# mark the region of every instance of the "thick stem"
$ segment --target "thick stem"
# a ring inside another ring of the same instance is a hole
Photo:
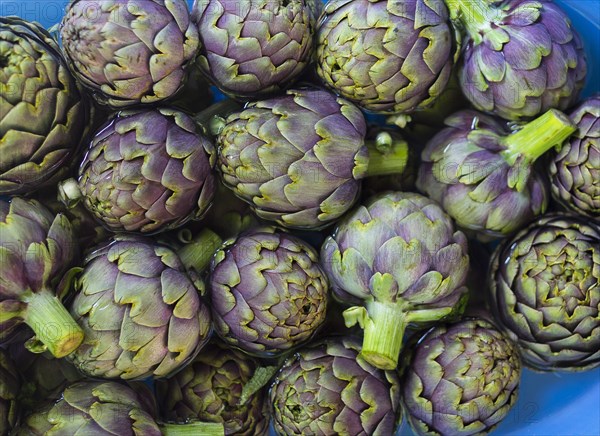
[[[185,243],[178,251],[179,256],[186,269],[201,272],[205,270],[209,266],[213,256],[216,251],[222,244],[222,239],[215,233],[208,229],[204,229],[189,242]]]
[[[225,433],[223,424],[219,423],[201,422],[190,422],[192,423],[180,424],[159,424],[163,436],[224,436]]]
[[[82,199],[83,195],[79,187],[77,180],[73,178],[70,178],[58,183],[58,200],[62,202],[66,207],[71,208],[75,207],[79,202]]]
[[[251,378],[243,387],[242,392],[240,398],[240,404],[244,404],[248,402],[253,395],[264,387],[273,377],[279,369],[280,365],[272,366],[258,367],[255,371]]]
[[[512,166],[520,156],[524,157],[526,161],[533,162],[547,151],[553,147],[560,144],[570,136],[577,128],[571,120],[563,113],[554,109],[552,109],[541,116],[525,125],[522,129],[506,137],[502,140],[502,144],[507,148],[503,155],[507,162]]]
[[[232,113],[241,109],[241,104],[232,99],[227,99],[212,105],[206,109],[195,115],[193,117],[196,122],[203,127],[207,135],[212,136],[217,136],[223,128],[225,124],[225,117]]]
[[[41,290],[40,292],[34,293],[30,293],[23,301],[28,304],[24,316],[24,320],[34,332],[38,340],[43,343],[51,354],[58,358],[65,357],[75,350],[80,345],[83,340],[84,336],[83,332],[79,326],[74,320],[58,298],[48,290]]]
[[[383,302],[371,301],[366,303],[366,311],[368,315],[358,322],[364,330],[364,334],[362,350],[360,354],[365,360],[380,369],[391,370],[395,369],[397,366],[404,333],[406,326],[405,314],[402,305],[390,302]]]
[[[366,141],[366,145],[369,150],[369,160],[366,177],[394,174],[399,174],[403,173],[407,165],[408,157],[408,144],[404,139],[394,138],[389,132],[380,132],[374,140]]]

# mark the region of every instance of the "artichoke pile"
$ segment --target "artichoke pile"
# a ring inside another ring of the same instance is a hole
[[[0,17],[0,435],[8,435],[348,435],[466,435],[523,431],[518,413],[529,407],[517,398],[522,374],[535,369],[556,392],[577,377],[582,390],[596,388],[600,357],[600,109],[595,60],[584,45],[596,43],[551,0],[328,0],[83,0],[70,0],[59,23],[51,28],[17,17]],[[565,372],[562,378],[544,376],[548,372]]]

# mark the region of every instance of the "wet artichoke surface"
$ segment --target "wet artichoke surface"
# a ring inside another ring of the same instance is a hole
[[[104,0],[60,0],[62,12],[51,2],[2,0],[0,23],[0,436],[355,435],[600,434],[597,391],[600,366],[600,100],[596,11],[599,0]]]

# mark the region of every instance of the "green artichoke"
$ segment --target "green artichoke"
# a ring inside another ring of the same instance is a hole
[[[402,400],[410,425],[418,435],[477,435],[489,433],[508,413],[517,401],[521,370],[521,363],[516,346],[489,322],[479,319],[465,319],[455,323],[434,327],[422,336],[413,348],[402,378]]]
[[[400,395],[400,385],[397,372],[377,369],[360,357],[360,341],[354,337],[334,337],[320,341],[300,350],[286,360],[271,387],[270,398],[274,429],[278,435],[304,434],[309,435],[375,436],[392,435],[401,418]]]
[[[22,436],[86,435],[101,436],[161,436],[162,434],[153,416],[153,410],[148,404],[148,400],[139,392],[126,385],[109,381],[82,381],[70,385],[66,388],[58,401],[26,417],[20,427],[17,435]]]
[[[600,94],[583,101],[580,106],[570,113],[570,117],[578,128],[571,138],[564,142],[559,152],[555,153],[550,163],[551,189],[554,198],[568,208],[578,213],[594,217],[600,217]]]
[[[577,371],[590,369],[600,365],[600,226],[596,221],[569,214],[550,214],[539,219],[497,248],[492,259],[490,277],[489,302],[497,324],[519,345],[524,364],[539,370]]]
[[[85,260],[83,270],[75,282],[76,294],[70,308],[72,314],[85,332],[85,339],[81,345],[69,358],[81,372],[91,377],[131,379],[140,379],[148,377],[166,377],[183,367],[192,360],[206,342],[211,329],[209,308],[201,300],[197,286],[201,286],[201,282],[189,277],[176,253],[168,247],[145,238],[121,235],[92,251]]]
[[[121,111],[97,131],[80,166],[78,181],[70,179],[61,184],[61,196],[67,204],[82,199],[85,207],[111,230],[148,233],[158,232],[178,227],[191,218],[201,218],[211,205],[215,190],[216,180],[213,171],[216,160],[216,153],[213,145],[201,132],[200,128],[190,116],[172,109],[160,108]]]
[[[307,0],[216,0],[212,1],[196,0],[193,6],[193,20],[197,24],[201,41],[201,46],[198,62],[201,69],[223,92],[233,97],[248,98],[280,91],[291,84],[303,71],[311,60],[316,19]]]
[[[89,109],[82,97],[56,42],[47,31],[37,24],[28,22],[16,17],[0,17],[0,195],[29,193],[50,180],[63,166],[67,165],[77,149],[88,121]]]
[[[60,30],[64,51],[74,74],[98,102],[117,108],[140,104],[150,104],[160,102],[176,94],[183,85],[188,67],[197,53],[199,42],[197,30],[191,20],[186,0],[71,0],[61,24]]]
[[[173,377],[156,383],[160,412],[165,421],[183,423],[195,420],[223,423],[226,435],[254,436],[267,434],[269,420],[266,412],[267,402],[263,391],[259,391],[244,403],[242,397],[243,389],[250,381],[259,364],[256,360],[236,350],[227,347],[214,341],[204,348],[194,361]]]
[[[493,113],[508,120],[530,119],[553,108],[565,110],[575,103],[585,82],[587,66],[582,43],[566,14],[554,2],[547,0],[513,0],[495,1],[445,0],[451,14],[466,35],[459,67],[459,77],[463,92],[476,109]]]
[[[0,435],[8,435],[15,426],[19,416],[19,406],[17,399],[20,389],[20,378],[15,365],[4,350],[0,347]]]
[[[249,203],[260,218],[275,221],[282,226],[301,229],[318,229],[329,225],[347,211],[359,197],[361,184],[360,179],[366,176],[402,172],[406,164],[407,154],[406,143],[394,144],[390,135],[384,135],[378,143],[365,144],[366,127],[364,116],[353,104],[327,91],[316,88],[289,89],[284,95],[247,104],[245,109],[228,117],[226,125],[217,139],[219,150],[219,166],[224,184],[233,190],[238,197]]]
[[[467,241],[463,233],[455,230],[453,222],[436,203],[421,195],[412,193],[390,192],[375,196],[346,216],[324,243],[321,250],[321,262],[331,282],[334,297],[344,304],[353,306],[343,312],[348,327],[357,323],[365,330],[361,356],[372,365],[384,369],[396,369],[405,329],[408,324],[433,322],[452,315],[463,308],[467,290],[464,285],[468,271]]]
[[[576,130],[574,124],[561,112],[552,110],[525,125],[515,132],[510,132],[506,124],[494,118],[472,110],[466,110],[455,114],[446,120],[447,127],[430,140],[423,152],[416,185],[418,189],[440,204],[455,221],[459,227],[487,238],[503,237],[518,230],[546,210],[549,198],[548,179],[535,162],[553,146],[560,144]]]
[[[75,235],[68,219],[62,214],[54,215],[37,201],[14,197],[9,201],[0,200],[0,342],[8,341],[22,323],[26,323],[36,334],[36,339],[40,342],[56,357],[64,357],[78,347],[83,338],[83,333],[63,305],[57,294],[61,294],[62,287],[60,281],[76,258],[78,253]]]
[[[10,354],[23,381],[18,398],[23,410],[37,410],[38,407],[43,406],[50,402],[54,402],[60,398],[64,389],[70,384],[83,378],[76,368],[65,359],[56,359],[46,353],[35,354],[26,349],[25,344],[21,343],[14,343],[8,349]]]
[[[456,45],[457,38],[450,24],[448,11],[443,2],[434,0],[408,0],[398,1],[376,0],[332,0],[326,4],[318,29],[317,54],[317,72],[325,84],[341,95],[367,110],[380,113],[406,113],[425,108],[434,102],[446,87],[458,52]]]
[[[280,354],[310,339],[325,320],[328,297],[328,281],[319,263],[317,252],[303,240],[287,234],[259,228],[248,232],[235,239],[227,241],[215,255],[209,279],[212,312],[216,332],[227,343],[250,353],[269,356]]]

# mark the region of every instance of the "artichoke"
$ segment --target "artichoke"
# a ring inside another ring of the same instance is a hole
[[[224,93],[234,97],[248,98],[275,92],[282,90],[299,76],[311,60],[316,17],[314,17],[307,0],[216,0],[212,1],[196,0],[193,6],[193,20],[197,24],[201,41],[201,48],[198,60],[200,68]]]
[[[477,435],[489,433],[508,413],[517,401],[521,370],[521,364],[516,346],[489,322],[479,319],[465,319],[455,323],[434,327],[422,336],[413,349],[402,379],[402,399],[410,424],[418,435]]]
[[[109,381],[82,381],[70,385],[66,388],[58,401],[28,416],[19,428],[18,436],[86,435],[103,436],[123,435],[132,436],[161,436],[161,432],[153,416],[153,411],[143,394],[126,385]]]
[[[564,142],[559,152],[555,154],[550,162],[551,190],[554,198],[568,208],[582,214],[594,217],[600,217],[600,94],[586,100],[570,114],[570,118],[577,125],[578,129],[570,139]]]
[[[208,210],[214,196],[216,180],[212,170],[217,159],[213,144],[201,133],[200,128],[190,116],[175,110],[160,108],[122,111],[98,130],[89,147],[79,170],[79,179],[65,181],[60,188],[62,199],[68,203],[82,199],[87,209],[111,230],[148,233],[163,231],[180,226],[192,217],[199,218]]]
[[[167,380],[157,381],[156,386],[161,414],[166,421],[183,423],[193,420],[219,422],[224,424],[225,434],[245,436],[263,435],[267,433],[269,420],[266,416],[266,404],[264,392],[259,392],[250,398],[247,403],[243,403],[242,394],[244,388],[250,381],[259,364],[253,359],[236,350],[225,347],[216,341],[204,348],[194,361],[180,372]]]
[[[406,143],[394,144],[392,138],[387,136],[375,145],[365,143],[366,127],[364,116],[353,104],[317,87],[288,90],[284,95],[266,100],[250,103],[240,112],[230,115],[217,140],[219,148],[219,165],[224,183],[240,198],[249,203],[260,218],[273,221],[285,227],[304,229],[317,229],[327,226],[347,211],[360,195],[360,179],[366,176],[402,172],[406,164]],[[378,152],[377,146],[388,151],[383,159]]]
[[[209,308],[202,302],[197,287],[202,283],[189,277],[176,253],[166,246],[141,237],[121,235],[92,251],[85,260],[83,270],[75,282],[76,295],[70,308],[72,315],[85,331],[85,341],[69,358],[88,377],[139,379],[151,376],[158,377],[167,377],[190,362],[206,342],[211,329]]]
[[[446,119],[447,127],[430,140],[422,154],[422,161],[417,180],[417,188],[442,205],[444,209],[456,222],[458,226],[489,238],[501,237],[518,230],[546,210],[549,196],[547,179],[543,173],[535,168],[535,161],[549,149],[565,140],[576,129],[571,121],[563,114],[555,110],[550,111],[513,133],[509,132],[507,126],[496,119],[475,111],[462,111]]]
[[[302,349],[286,360],[276,377],[270,392],[270,398],[274,429],[278,435],[306,434],[317,435],[368,436],[381,436],[392,435],[401,417],[400,396],[400,385],[397,372],[377,369],[360,357],[360,340],[347,336],[329,338]]]
[[[140,104],[148,104],[160,102],[176,94],[183,85],[188,67],[197,53],[199,45],[197,29],[191,21],[186,0],[71,0],[61,24],[60,30],[64,51],[74,74],[98,102],[117,108]]]
[[[326,4],[318,29],[317,44],[317,72],[323,82],[342,96],[370,111],[381,113],[407,113],[430,106],[444,90],[449,80],[457,52],[455,35],[449,21],[448,10],[441,0],[410,0],[398,1],[376,0],[333,0]]]
[[[539,219],[497,248],[492,259],[490,276],[489,297],[491,309],[497,323],[519,345],[524,364],[539,370],[577,371],[590,369],[600,365],[600,223],[570,214],[550,214]]]
[[[463,233],[455,230],[453,222],[436,203],[421,195],[412,193],[390,192],[375,196],[346,216],[339,224],[333,235],[327,238],[321,249],[321,260],[331,282],[334,296],[342,303],[354,306],[344,311],[344,318],[348,327],[357,323],[365,330],[361,356],[370,364],[383,369],[396,369],[405,328],[410,323],[422,323],[436,321],[460,311],[464,304],[467,290],[464,285],[468,271],[467,241]]]
[[[88,121],[89,111],[72,76],[56,42],[47,31],[37,24],[28,22],[16,17],[0,17],[0,138],[0,195],[29,193],[46,182],[68,163],[76,151],[83,135]]]
[[[20,378],[15,365],[4,350],[0,347],[0,435],[8,435],[17,423],[19,406],[17,400],[20,389]]]
[[[555,4],[548,0],[509,0],[499,1],[445,0],[452,16],[465,31],[466,38],[459,68],[459,77],[464,94],[478,110],[490,112],[509,120],[532,118],[553,108],[564,110],[576,102],[586,79],[587,65],[581,41],[565,13]]]
[[[309,339],[325,320],[328,295],[328,281],[319,263],[316,251],[301,239],[269,229],[256,229],[227,242],[215,255],[209,279],[213,319],[216,331],[226,343],[238,347],[247,352],[262,355],[277,355]]]
[[[62,214],[54,215],[37,201],[14,197],[9,201],[0,200],[0,342],[4,342],[17,332],[17,328],[24,322],[35,332],[37,338],[55,357],[64,357],[76,349],[83,339],[83,333],[62,304],[58,295],[63,288],[60,281],[77,256],[76,238],[69,220]]]
[[[40,354],[35,354],[29,351],[22,342],[11,345],[8,350],[17,367],[18,372],[23,380],[18,398],[23,409],[28,410],[33,410],[50,402],[54,402],[60,398],[64,389],[70,384],[83,378],[76,368],[65,359],[56,359],[46,353]]]

